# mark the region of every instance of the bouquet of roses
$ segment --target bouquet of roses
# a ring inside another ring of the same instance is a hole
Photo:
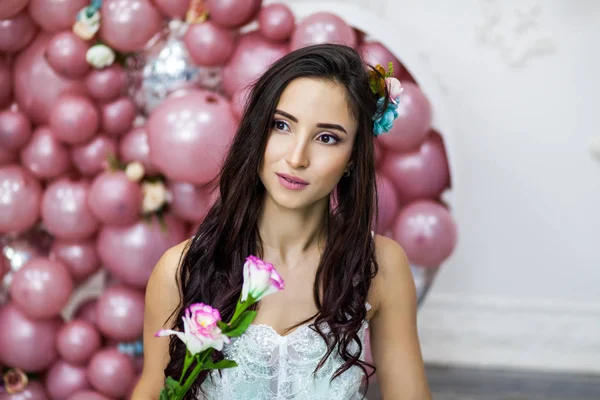
[[[243,268],[243,288],[233,316],[228,323],[222,321],[218,310],[201,303],[192,304],[186,309],[183,318],[184,331],[160,330],[155,336],[159,337],[171,335],[175,335],[184,342],[187,349],[182,373],[178,381],[168,376],[160,395],[160,400],[179,400],[183,398],[201,371],[208,370],[230,368],[238,365],[232,360],[225,359],[216,363],[212,362],[211,355],[214,349],[221,351],[223,346],[230,343],[230,338],[242,335],[254,319],[257,311],[246,310],[253,304],[268,295],[284,289],[284,282],[272,265],[254,256],[248,256]],[[190,373],[188,369],[194,365]]]

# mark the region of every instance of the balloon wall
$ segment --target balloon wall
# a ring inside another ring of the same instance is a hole
[[[437,108],[402,53],[385,44],[386,37],[363,26],[367,13],[358,20],[314,6],[309,13],[286,5],[249,0],[7,0],[0,9],[0,321],[0,399],[128,399],[141,371],[144,290],[152,269],[163,252],[191,235],[215,200],[215,193],[199,187],[215,177],[243,111],[246,89],[271,63],[291,51],[313,43],[334,42],[355,46],[370,64],[392,62],[404,88],[399,107],[400,115],[391,133],[377,138],[376,148],[380,212],[376,231],[401,243],[412,265],[421,300],[440,265],[451,255],[456,243],[456,225],[444,195],[450,188],[451,164],[447,145],[448,133],[436,122]]]

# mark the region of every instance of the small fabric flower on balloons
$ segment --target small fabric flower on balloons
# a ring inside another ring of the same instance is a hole
[[[383,97],[378,100],[377,105],[378,112],[373,116],[374,125],[373,130],[374,135],[377,136],[390,131],[393,126],[394,121],[398,116],[398,106],[399,98],[394,99],[394,101],[389,101],[386,110],[380,111],[383,107],[385,103],[385,99]]]
[[[28,384],[28,378],[26,374],[21,369],[17,368],[13,368],[8,370],[3,374],[2,378],[4,386],[4,390],[9,394],[15,394],[25,390]]]
[[[98,31],[100,27],[100,16],[99,7],[87,6],[80,10],[77,15],[75,24],[74,24],[72,29],[75,34],[84,40],[91,40]]]
[[[109,66],[113,64],[116,58],[115,52],[109,47],[103,44],[96,44],[88,49],[86,56],[86,61],[96,69],[101,69]]]
[[[221,320],[220,314],[218,310],[202,303],[196,303],[187,308],[183,318],[184,332],[169,330],[161,330],[154,336],[158,337],[175,335],[185,343],[187,349],[191,355],[197,354],[207,349],[212,348],[220,351],[223,347],[224,343],[230,343],[229,337],[222,333],[218,325]]]

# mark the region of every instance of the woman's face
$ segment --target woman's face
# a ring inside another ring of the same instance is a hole
[[[319,201],[328,201],[328,196],[335,187],[348,166],[357,132],[357,124],[350,112],[345,87],[335,82],[313,78],[298,78],[290,83],[283,92],[276,108],[269,137],[260,169],[260,177],[269,195],[279,206],[290,209],[307,207]],[[286,179],[301,181],[301,183],[290,182]]]

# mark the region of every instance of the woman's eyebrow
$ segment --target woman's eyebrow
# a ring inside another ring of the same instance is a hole
[[[337,130],[347,134],[347,132],[342,126],[338,124],[326,123],[319,123],[318,122],[317,127],[321,128]],[[297,123],[298,119],[292,115],[284,111],[277,109],[276,109],[274,113],[277,114],[281,115]]]

